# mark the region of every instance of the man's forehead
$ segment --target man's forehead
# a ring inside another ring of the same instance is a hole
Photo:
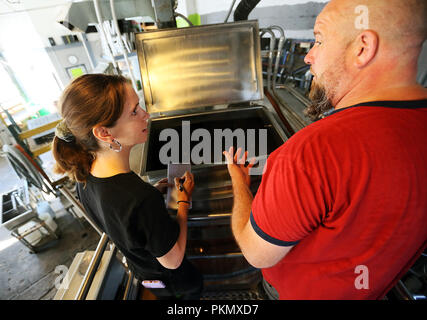
[[[314,27],[314,35],[324,35],[325,33],[332,32],[335,28],[336,30],[339,24],[342,28],[342,20],[343,18],[341,13],[336,5],[330,6],[327,5],[319,14],[316,19]]]
[[[327,20],[324,16],[320,16],[320,14],[316,20],[313,31],[314,35],[321,35],[325,33],[325,29],[326,29],[328,25]]]

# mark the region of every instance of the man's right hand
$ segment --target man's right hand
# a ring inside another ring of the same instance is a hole
[[[177,201],[190,201],[191,197],[194,187],[194,178],[193,174],[187,171],[186,171],[184,175],[182,177],[178,178],[178,177],[174,178],[175,186],[177,189]],[[183,189],[181,192],[179,189],[180,184],[179,180],[181,179],[184,180],[182,184],[183,185]]]
[[[243,181],[249,188],[250,184],[250,179],[249,170],[253,167],[256,160],[255,158],[252,158],[247,166],[245,166],[245,162],[249,153],[245,150],[243,157],[239,160],[242,149],[238,147],[236,154],[234,154],[234,148],[230,147],[228,152],[226,151],[223,152],[226,158],[227,162],[227,166],[232,182],[236,182]]]

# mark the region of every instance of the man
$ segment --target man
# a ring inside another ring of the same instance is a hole
[[[427,231],[427,90],[416,83],[417,59],[423,42],[426,38],[427,4],[424,0],[365,0],[361,9],[359,0],[331,0],[317,17],[314,29],[315,44],[305,58],[314,77],[311,93],[313,104],[308,110],[309,115],[316,117],[331,108],[335,109],[331,114],[298,132],[269,156],[260,186],[254,199],[249,189],[248,171],[253,163],[246,167],[240,164],[240,149],[235,156],[232,149],[225,153],[233,186],[234,200],[232,219],[233,233],[246,259],[254,266],[262,269],[264,279],[278,291],[280,299],[382,299],[426,247]]]

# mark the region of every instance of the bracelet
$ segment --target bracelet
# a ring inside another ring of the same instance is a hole
[[[189,204],[191,203],[189,201],[181,200],[176,202],[178,203],[177,204],[181,203],[179,202],[183,202]]]

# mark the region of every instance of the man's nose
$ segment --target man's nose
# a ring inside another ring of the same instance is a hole
[[[314,45],[308,52],[304,58],[304,62],[309,65],[312,65],[314,60],[313,53]]]
[[[311,55],[312,50],[310,50],[304,58],[304,62],[309,65],[312,65],[313,59],[312,53]]]

